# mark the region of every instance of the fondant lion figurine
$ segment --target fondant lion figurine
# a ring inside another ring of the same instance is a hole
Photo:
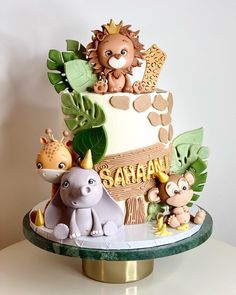
[[[139,41],[139,31],[135,31],[130,30],[130,25],[123,26],[122,21],[116,26],[112,19],[109,24],[102,26],[102,31],[98,30],[93,30],[92,42],[87,45],[86,52],[88,60],[93,66],[94,72],[100,75],[100,79],[94,86],[94,92],[102,94],[108,92],[125,92],[138,93],[142,92],[144,86],[142,82],[136,82],[132,85],[129,77],[132,73],[132,68],[141,66],[139,59],[143,59],[145,54],[144,51],[144,47]]]

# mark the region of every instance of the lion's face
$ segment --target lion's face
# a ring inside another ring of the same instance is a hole
[[[131,66],[134,59],[134,47],[132,41],[127,37],[123,35],[119,34],[110,34],[112,35],[107,35],[104,39],[104,40],[99,43],[97,52],[97,56],[100,63],[104,68],[115,69],[126,69]]]

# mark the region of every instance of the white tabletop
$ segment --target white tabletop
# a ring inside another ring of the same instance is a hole
[[[156,259],[153,273],[149,276],[141,281],[125,284],[108,284],[97,282],[83,276],[81,269],[81,260],[76,258],[61,256],[44,251],[34,246],[27,241],[22,241],[0,251],[0,295],[22,294],[39,295],[49,295],[59,294],[68,295],[72,294],[117,295],[141,295],[164,294],[199,295],[208,294],[232,295],[236,294],[236,248],[225,243],[210,238],[206,243],[192,250],[170,257]]]

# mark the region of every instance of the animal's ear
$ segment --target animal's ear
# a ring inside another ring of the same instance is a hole
[[[149,201],[153,203],[159,203],[161,200],[159,196],[159,189],[157,188],[153,188],[148,191],[148,195],[147,196]]]
[[[186,171],[184,175],[184,176],[188,182],[191,187],[193,185],[195,181],[195,177],[194,176],[191,172],[187,171]]]
[[[48,143],[48,139],[46,137],[42,136],[41,138],[40,136],[40,143],[44,145]]]
[[[63,223],[67,225],[69,225],[70,219],[71,214],[73,210],[70,208],[65,206],[62,201],[60,195],[60,191],[59,188],[56,194],[46,207],[44,215],[45,223],[46,227],[52,229],[59,223]]]
[[[72,146],[72,141],[70,140],[68,140],[64,143],[66,147],[71,148]]]

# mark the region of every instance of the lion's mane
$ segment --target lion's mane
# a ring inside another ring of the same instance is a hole
[[[97,51],[100,42],[102,42],[109,33],[108,32],[104,26],[102,26],[102,31],[98,30],[96,30],[92,31],[94,35],[92,37],[92,42],[87,45],[86,49],[86,53],[89,63],[91,63],[92,64],[94,69],[94,73],[105,75],[109,72],[113,72],[112,71],[111,69],[107,69],[100,64]],[[128,74],[132,74],[132,69],[133,67],[137,67],[141,65],[140,61],[137,59],[143,59],[145,53],[141,51],[144,50],[144,45],[139,42],[139,31],[135,31],[135,32],[129,29],[132,26],[128,25],[126,25],[121,27],[119,34],[123,35],[127,37],[131,40],[134,47],[134,58],[132,63],[131,66],[126,69],[121,70],[123,71],[123,72]]]

